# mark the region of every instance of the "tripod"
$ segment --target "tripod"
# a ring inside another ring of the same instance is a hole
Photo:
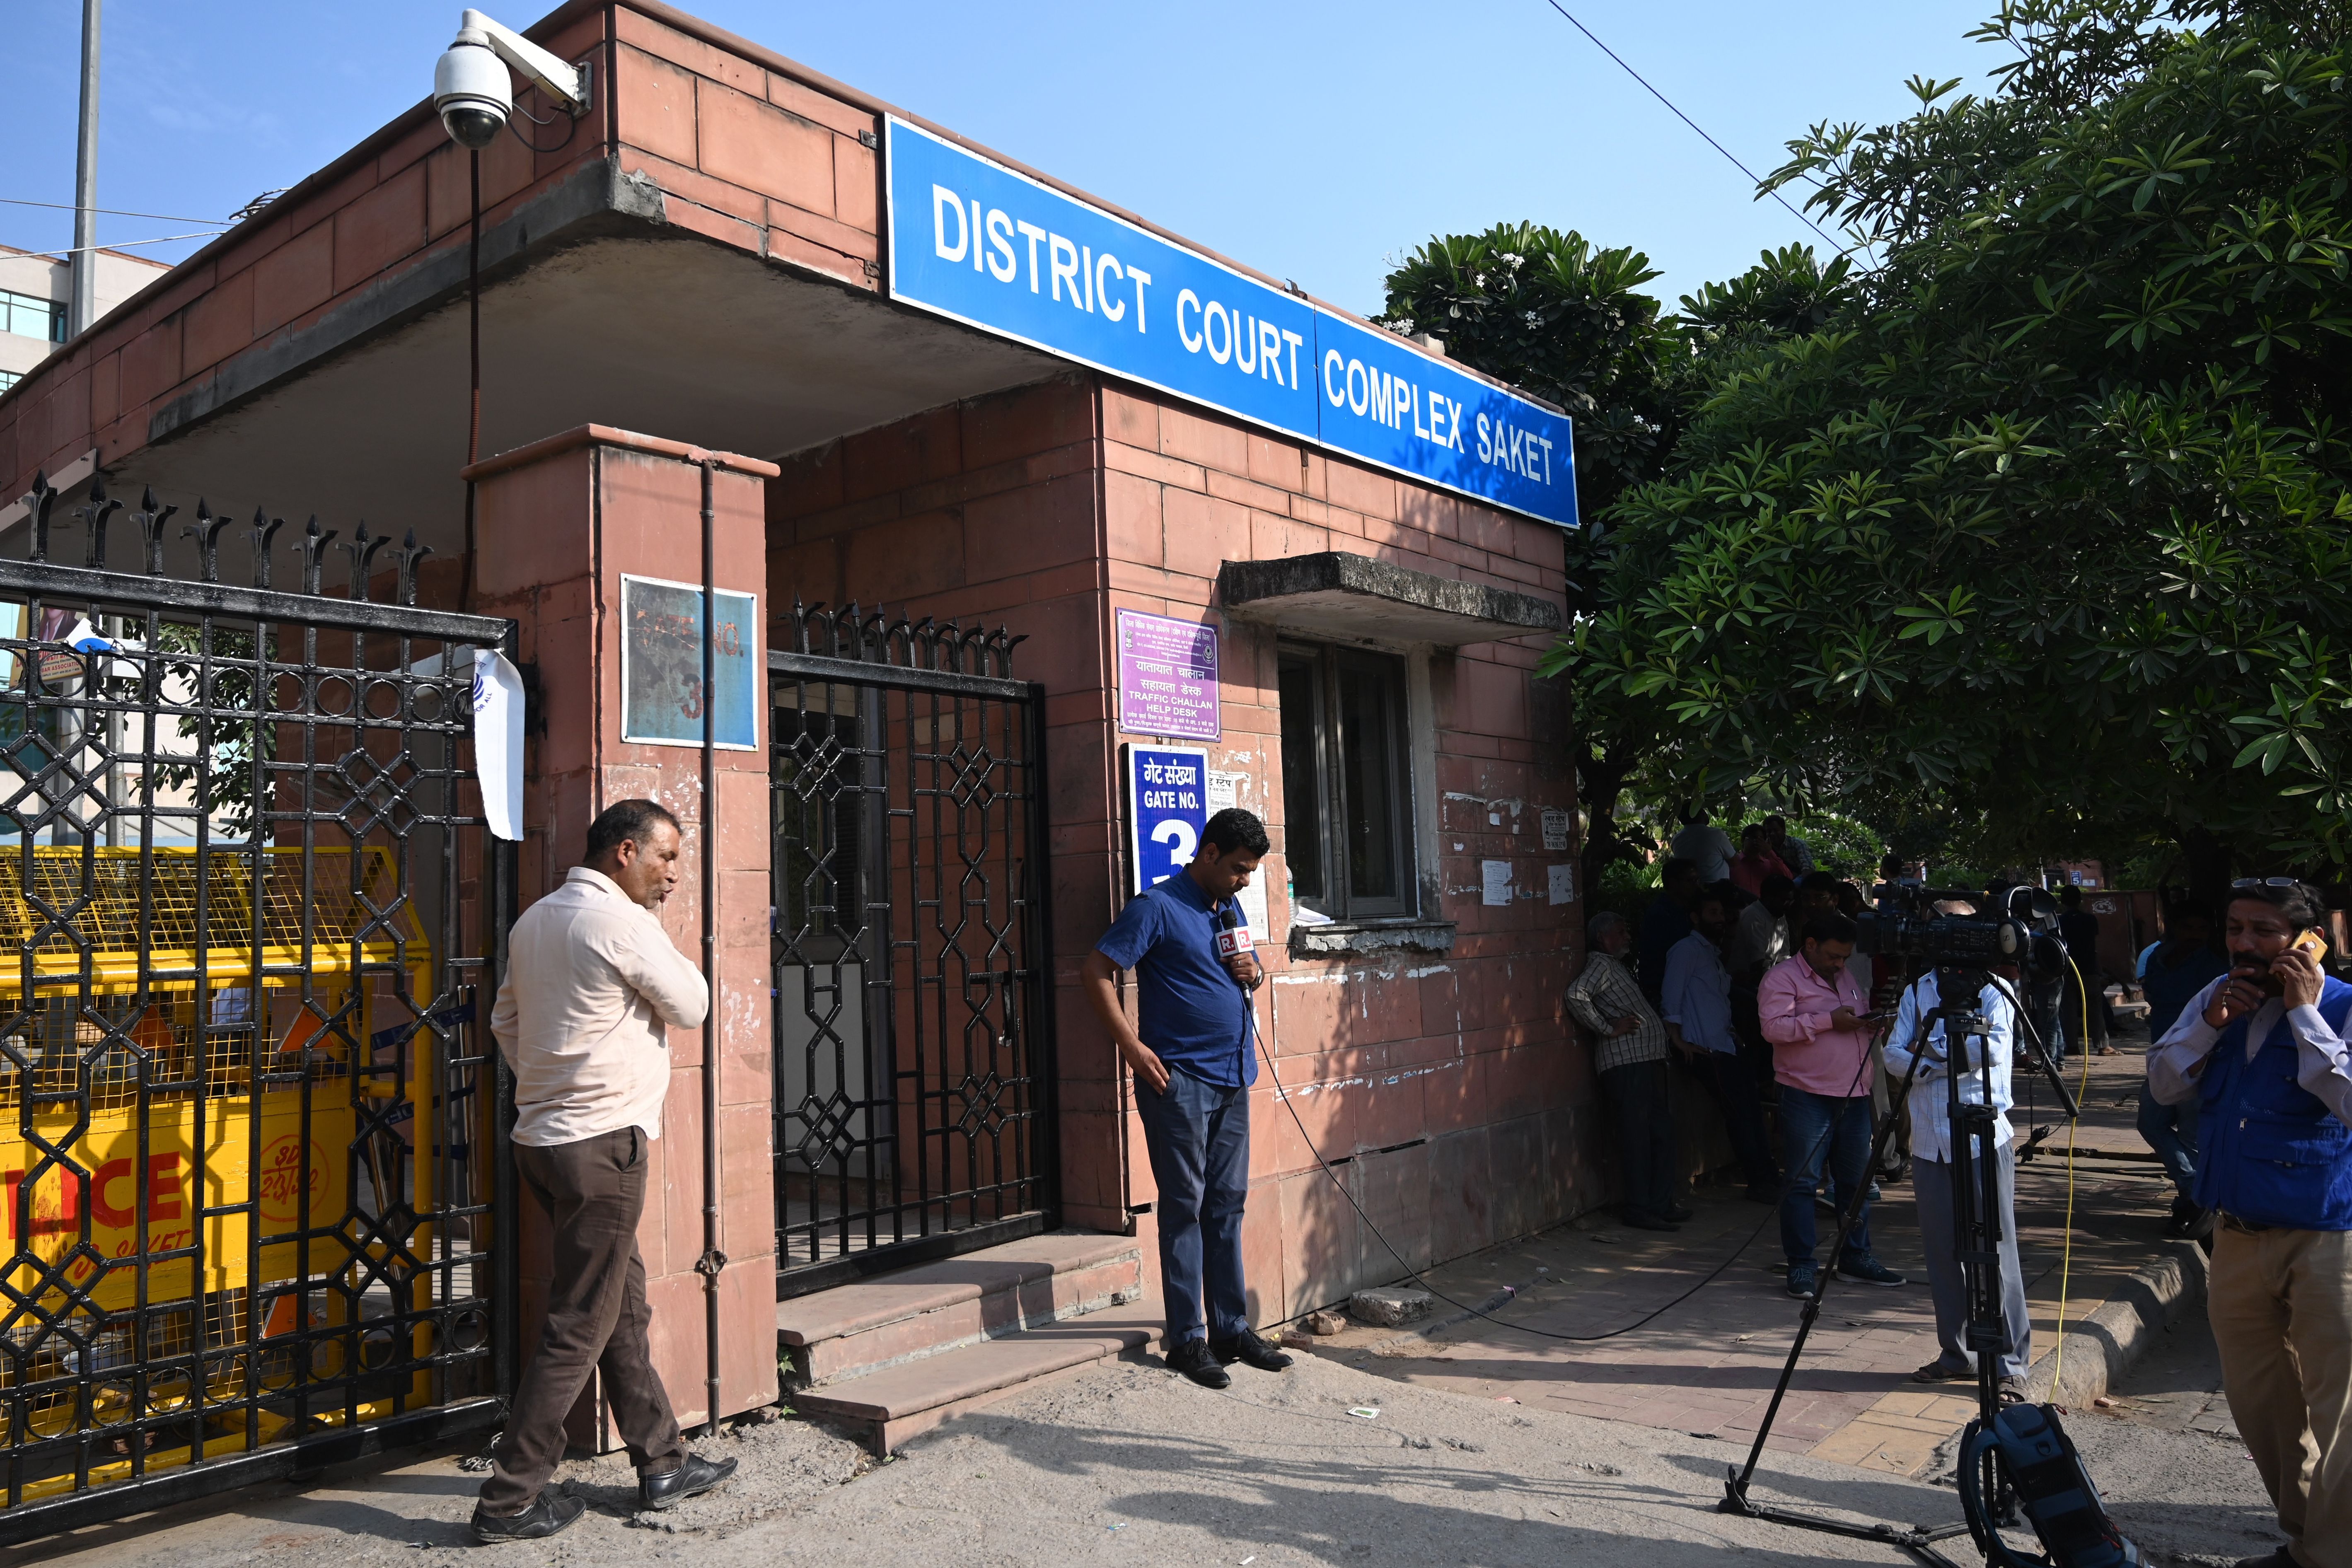
[[[2000,1167],[1991,1141],[1999,1113],[1991,1102],[1990,1025],[1979,1005],[1983,990],[1997,984],[2009,994],[2020,1022],[2019,1038],[2033,1068],[2048,1077],[2069,1120],[2079,1118],[2079,1108],[2016,1003],[2015,993],[1984,970],[1945,967],[1936,970],[1938,1005],[1920,1020],[1900,1091],[1891,1099],[1887,1122],[1878,1129],[1865,1173],[1875,1170],[1939,1030],[1945,1045],[1947,1107],[1951,1131],[1949,1165],[1956,1249],[1963,1273],[1968,1313],[1964,1342],[1975,1359],[1979,1422],[1990,1422],[2000,1409],[2000,1359],[2012,1349],[2002,1313]],[[1896,1546],[1939,1568],[1960,1568],[1934,1543],[1966,1532],[1992,1553],[1974,1520],[1940,1526],[1861,1524],[1753,1501],[1749,1485],[1852,1231],[1859,1222],[1868,1188],[1864,1182],[1844,1196],[1829,1268],[1822,1269],[1745,1464],[1729,1473],[1719,1511]],[[2016,1511],[2008,1481],[1989,1449],[1978,1460],[1984,1468],[1978,1494],[1992,1500],[1990,1522],[2013,1523]],[[1973,1075],[1980,1089],[1975,1103],[1964,1100],[1962,1082]]]

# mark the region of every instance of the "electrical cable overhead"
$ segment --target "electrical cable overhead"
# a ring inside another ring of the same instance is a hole
[[[120,241],[110,244],[18,252],[22,255],[61,258],[69,257],[83,250],[96,251],[117,250],[134,246],[155,245],[194,238],[210,238],[218,237],[220,230],[206,230],[197,232],[135,240]]]
[[[93,212],[106,216],[123,216],[161,221],[191,222],[226,226],[226,222],[184,215],[162,215],[117,209],[91,208]],[[79,210],[72,204],[59,204],[16,198],[0,198],[0,204],[68,211]]]
[[[1765,184],[1748,167],[1605,44],[1557,0],[1546,0],[1549,5],[1669,110],[1760,189]],[[1843,244],[1775,190],[1767,191],[1778,204],[1818,235],[1839,255],[1861,247],[1853,243]]]

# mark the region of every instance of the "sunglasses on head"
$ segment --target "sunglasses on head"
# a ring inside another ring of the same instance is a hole
[[[2289,877],[2271,877],[2267,878],[2242,878],[2234,880],[2231,885],[2233,889],[2273,888],[2292,888],[2299,885],[2300,879]]]

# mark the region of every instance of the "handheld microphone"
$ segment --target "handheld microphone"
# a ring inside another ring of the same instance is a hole
[[[1215,950],[1221,962],[1228,962],[1234,958],[1253,952],[1254,942],[1252,932],[1241,913],[1237,900],[1228,900],[1216,912]],[[1254,992],[1255,983],[1246,983],[1243,988]]]

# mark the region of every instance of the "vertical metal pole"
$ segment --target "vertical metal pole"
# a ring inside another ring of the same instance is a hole
[[[492,1319],[494,1388],[502,1406],[510,1408],[520,1368],[520,1215],[519,1177],[510,1134],[515,1119],[514,1079],[502,1050],[493,1037],[488,1041],[493,1092],[488,1133],[492,1154]],[[489,837],[488,908],[489,970],[487,985],[477,995],[494,1001],[505,981],[509,961],[509,931],[519,906],[519,844]],[[499,650],[510,658],[519,651],[519,623],[509,620]],[[478,1026],[488,1034],[488,1015],[480,1014]]]
[[[100,31],[100,0],[84,0],[79,121],[78,140],[74,248],[70,261],[69,337],[83,333],[95,321],[96,216]]]
[[[470,217],[468,249],[469,413],[466,463],[468,469],[479,460],[480,385],[480,156],[478,151],[469,152]],[[464,561],[458,610],[472,611],[473,588],[477,579],[476,553],[478,547],[478,485],[469,477],[465,481]]]
[[[720,1416],[720,1279],[727,1258],[720,1246],[721,1173],[719,1153],[720,1082],[719,977],[716,950],[717,861],[719,840],[715,768],[715,558],[714,460],[707,457],[701,462],[702,698],[700,900],[702,967],[712,995],[703,1026],[702,1122],[704,1253],[697,1266],[706,1280],[707,1402],[706,1435],[716,1436]]]

